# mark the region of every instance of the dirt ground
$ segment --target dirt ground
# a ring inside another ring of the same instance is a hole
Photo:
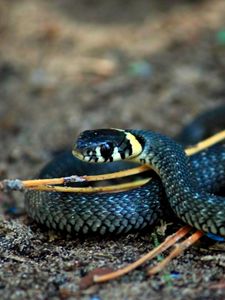
[[[204,1],[155,1],[140,0],[118,1],[26,0],[15,1],[1,0],[0,8],[0,178],[31,178],[58,151],[70,146],[79,132],[85,129],[101,127],[150,128],[173,136],[200,111],[217,105],[225,101],[225,4],[224,0]],[[23,193],[0,194],[1,206],[0,241],[0,299],[90,299],[94,300],[117,299],[225,299],[225,259],[224,250],[212,250],[208,241],[192,247],[175,260],[160,274],[152,278],[146,276],[147,265],[120,279],[103,285],[95,285],[81,291],[79,287],[81,278],[96,267],[118,268],[132,262],[153,247],[165,237],[157,234],[157,227],[147,232],[112,238],[69,237],[56,234],[40,227],[26,216],[23,209]],[[174,231],[172,224],[166,233]]]

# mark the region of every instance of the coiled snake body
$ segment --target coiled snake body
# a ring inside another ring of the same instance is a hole
[[[25,197],[25,206],[28,214],[38,222],[46,225],[47,227],[72,233],[98,233],[98,234],[127,232],[141,229],[152,224],[163,212],[162,198],[167,199],[170,206],[177,216],[185,222],[203,231],[225,236],[225,198],[210,194],[219,190],[220,185],[225,184],[225,149],[223,145],[214,146],[195,155],[190,158],[186,156],[182,147],[170,138],[150,131],[133,130],[102,129],[93,131],[86,131],[79,136],[73,152],[77,158],[91,162],[110,162],[117,160],[130,160],[140,163],[146,163],[151,165],[158,175],[154,177],[149,183],[141,187],[126,191],[115,193],[92,194],[78,195],[52,192],[28,191]],[[61,160],[57,158],[47,165],[41,173],[39,178],[59,177],[74,174],[79,174],[78,167],[83,169],[81,175],[86,173],[93,174],[110,172],[110,163],[106,168],[103,164],[97,169],[95,164],[91,164],[78,160],[68,153],[62,155]]]

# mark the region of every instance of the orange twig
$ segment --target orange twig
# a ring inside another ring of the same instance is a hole
[[[204,234],[203,232],[198,230],[185,240],[184,241],[180,243],[175,245],[175,249],[164,259],[154,267],[149,270],[148,273],[149,276],[153,275],[160,272],[166,265],[168,265],[171,260],[181,254],[182,252],[193,244],[203,236]]]
[[[22,181],[22,183],[26,189],[27,188],[43,185],[53,185],[64,184],[70,182],[100,181],[105,180],[115,179],[123,177],[125,177],[142,173],[150,169],[150,166],[144,165],[143,165],[130,169],[117,172],[105,174],[97,175],[84,175],[82,176],[74,175],[67,177],[56,178],[42,179],[26,180]]]
[[[224,140],[225,138],[225,130],[223,130],[208,138],[196,144],[196,145],[186,149],[185,151],[187,155],[192,155],[197,153],[218,143]]]
[[[137,181],[120,184],[114,185],[105,186],[97,187],[70,187],[60,186],[42,185],[34,187],[30,187],[29,189],[32,189],[42,191],[67,192],[86,193],[107,192],[116,192],[133,188],[142,186],[143,185],[150,181],[152,179],[146,178],[148,179],[139,180]]]
[[[167,237],[165,241],[145,255],[138,260],[131,264],[125,267],[114,272],[109,273],[101,276],[97,276],[97,275],[93,277],[94,282],[99,283],[105,282],[110,280],[119,278],[120,276],[124,275],[138,267],[142,264],[153,258],[170,247],[179,240],[183,237],[193,228],[189,227],[188,225],[181,228],[175,233]]]

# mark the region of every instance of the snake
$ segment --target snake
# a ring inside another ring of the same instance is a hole
[[[80,134],[75,143],[72,153],[66,152],[53,159],[39,174],[38,178],[49,178],[65,176],[73,174],[102,174],[129,167],[134,163],[150,165],[155,172],[150,181],[143,186],[126,191],[111,193],[102,193],[82,194],[29,190],[25,194],[25,208],[29,216],[37,222],[57,231],[73,234],[97,234],[101,235],[127,233],[131,231],[139,231],[155,223],[167,210],[177,218],[190,225],[205,232],[225,236],[225,198],[216,194],[225,183],[225,148],[223,144],[218,144],[189,157],[185,154],[183,146],[170,137],[152,131],[131,129],[124,130],[120,129],[100,129],[96,130],[87,130]]]

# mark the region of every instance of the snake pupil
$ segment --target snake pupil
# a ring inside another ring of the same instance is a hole
[[[106,160],[110,159],[112,155],[113,151],[113,144],[111,143],[106,143],[102,145],[101,144],[100,152],[103,158]]]

